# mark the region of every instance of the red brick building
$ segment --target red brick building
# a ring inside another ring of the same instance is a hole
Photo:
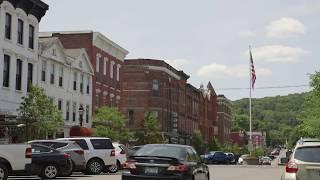
[[[65,32],[51,32],[41,33],[41,37],[49,37],[47,36],[59,37],[60,40],[65,48],[69,49],[78,48],[85,48],[95,71],[95,75],[92,81],[92,88],[89,90],[92,90],[92,113],[99,107],[104,105],[109,106],[114,106],[119,107],[121,95],[122,68],[124,59],[129,52],[112,41],[99,32],[87,31],[74,31],[70,32],[66,31]]]
[[[248,144],[248,137],[246,133],[242,131],[238,132],[231,132],[231,136],[230,134],[231,139],[231,143],[234,144],[239,145],[237,146],[243,147]]]
[[[200,129],[206,140],[213,138],[213,127],[216,120],[216,109],[215,92],[210,82],[207,89],[202,88],[198,89],[187,83],[189,76],[182,71],[177,70],[168,64],[161,60],[141,59],[131,59],[124,61],[122,86],[123,90],[123,94],[121,100],[121,111],[126,114],[129,120],[129,128],[137,131],[141,129],[145,112],[153,112],[159,120],[163,134],[168,138],[170,142],[174,142],[184,144],[190,144],[190,139],[192,134],[195,129]]]
[[[231,137],[230,136],[231,132],[232,114],[231,110],[232,108],[232,104],[230,100],[228,99],[223,95],[218,95],[217,100],[217,116],[218,114],[217,122],[218,136],[219,141],[222,143],[229,142]]]

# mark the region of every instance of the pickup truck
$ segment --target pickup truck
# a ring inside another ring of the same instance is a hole
[[[7,145],[0,145],[0,180],[7,180],[9,174],[13,174],[21,172],[26,172],[26,168],[31,164],[32,158],[31,160],[32,152],[31,145],[25,144],[9,144]]]

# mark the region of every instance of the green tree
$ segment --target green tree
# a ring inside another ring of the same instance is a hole
[[[42,88],[35,86],[31,86],[29,94],[21,99],[23,100],[19,108],[18,107],[19,116],[18,118],[20,122],[25,124],[26,128],[25,130],[26,140],[35,139],[45,138],[48,133],[53,133],[59,128],[63,128],[63,119],[61,113],[56,106],[48,96],[46,96],[44,91]]]
[[[160,143],[164,143],[164,140],[161,134],[159,121],[151,112],[147,112],[144,114],[143,125],[143,135],[139,137],[141,142],[144,144],[151,144]]]
[[[320,130],[319,132],[320,126],[320,120],[319,122],[320,114],[320,72],[316,71],[318,72],[316,72],[310,76],[310,84],[313,89],[310,94],[309,94],[305,100],[304,105],[304,109],[299,119],[300,123],[299,127],[301,130],[301,135],[307,136],[310,137],[320,137]]]
[[[94,117],[93,126],[94,126],[94,130],[96,135],[102,137],[108,137],[115,141],[126,142],[130,139],[133,135],[126,126],[128,120],[119,112],[117,108],[111,107],[111,108],[104,106],[97,110],[97,111]]]
[[[200,130],[196,130],[193,132],[192,139],[192,144],[194,148],[195,148],[199,155],[200,154],[204,154],[205,152],[205,147],[203,137]]]

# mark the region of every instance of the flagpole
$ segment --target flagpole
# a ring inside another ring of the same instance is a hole
[[[252,146],[252,100],[251,102],[252,94],[252,76],[251,61],[251,55],[252,57],[251,50],[251,46],[249,46],[249,56],[250,54],[249,63],[249,72],[250,76],[249,89],[250,89],[249,92],[249,122],[250,126],[249,135],[249,146]]]

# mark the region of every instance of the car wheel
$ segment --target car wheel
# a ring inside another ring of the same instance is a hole
[[[104,165],[103,164],[101,161],[102,160],[94,159],[92,160],[90,160],[87,165],[87,173],[92,175],[96,175],[101,173],[103,170]]]
[[[117,163],[109,167],[109,172],[112,173],[116,173],[120,168],[120,163],[118,160]]]
[[[8,176],[8,170],[6,166],[2,164],[0,164],[0,180],[7,180]]]
[[[57,166],[50,164],[48,165],[47,165],[42,169],[41,176],[44,179],[53,179],[57,177],[59,171],[58,170]]]

